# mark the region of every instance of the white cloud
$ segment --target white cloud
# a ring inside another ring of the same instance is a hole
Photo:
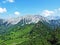
[[[18,16],[19,14],[20,16],[20,12],[17,11],[13,13]]]
[[[14,0],[6,0],[9,2],[14,2]]]
[[[43,10],[41,14],[42,15],[44,15],[46,17],[54,14],[54,11],[44,10]]]
[[[52,19],[58,19],[60,16],[60,8],[56,8],[58,9],[54,9],[50,11],[51,10],[44,10],[40,12],[40,16],[41,15],[47,18]]]
[[[0,13],[4,13],[8,11],[7,10],[6,8],[0,8]]]
[[[51,16],[53,17],[54,16],[60,16],[60,8],[55,9],[50,11],[51,10],[45,10],[41,11],[41,14],[39,14],[46,17]]]
[[[9,2],[12,3],[16,1],[14,0],[5,0],[1,2],[4,3]]]

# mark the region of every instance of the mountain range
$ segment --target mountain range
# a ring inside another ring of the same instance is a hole
[[[54,27],[60,26],[60,19],[53,19],[49,20],[48,18],[38,15],[25,15],[27,16],[22,16],[15,18],[4,19],[0,19],[0,26],[4,25],[5,27],[8,26],[8,27],[12,25],[15,25],[19,23],[21,24],[21,26],[25,24],[34,24],[40,21],[49,25],[53,27],[56,26]]]
[[[7,20],[3,19],[0,19],[0,45],[60,45],[60,19],[56,19],[50,20],[48,18],[38,15],[26,15],[28,16],[24,16],[15,18],[5,19]]]

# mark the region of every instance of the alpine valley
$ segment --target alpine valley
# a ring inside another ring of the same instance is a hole
[[[57,19],[49,19],[45,17],[38,15],[25,15],[27,16],[23,16],[15,18],[4,19],[0,19],[0,45],[60,45],[60,19],[59,18]]]

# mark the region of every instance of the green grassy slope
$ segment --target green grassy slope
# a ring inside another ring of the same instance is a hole
[[[41,22],[38,22],[33,28],[30,32],[29,35],[29,40],[25,41],[26,42],[15,44],[18,45],[60,45],[60,29],[59,28],[55,30],[50,29],[50,28]]]
[[[41,22],[38,22],[33,28],[30,32],[29,35],[29,40],[24,42],[20,44],[17,45],[49,45],[51,44],[47,41],[48,37],[50,37],[51,36],[49,30],[50,32],[50,28],[45,25]]]
[[[60,28],[55,29],[57,30],[53,30],[48,26],[46,25],[41,22],[36,23],[38,24],[32,24],[21,26],[17,25],[13,26],[15,27],[9,28],[7,33],[3,35],[0,35],[0,45],[60,45]]]
[[[9,29],[11,30],[8,34],[1,36],[0,40],[1,38],[0,44],[3,45],[3,44],[10,45],[14,45],[18,43],[21,43],[27,40],[29,40],[28,36],[27,38],[29,32],[30,32],[34,25],[26,25],[22,27],[16,26],[15,28]],[[2,38],[4,39],[1,39]]]

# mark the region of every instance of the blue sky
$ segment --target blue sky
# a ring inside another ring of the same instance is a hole
[[[46,16],[54,15],[53,16],[56,14],[57,15],[58,14],[59,17],[58,11],[59,13],[60,7],[60,0],[0,0],[0,18],[5,18],[16,17],[21,16],[34,14],[38,14]],[[56,13],[56,12],[57,12],[58,13]]]

